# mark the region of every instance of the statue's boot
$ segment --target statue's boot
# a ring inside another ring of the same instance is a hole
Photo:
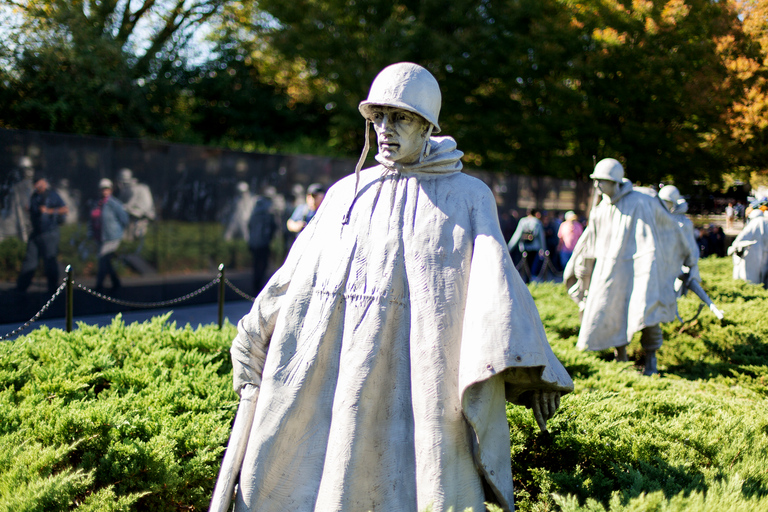
[[[649,376],[658,373],[657,366],[657,360],[655,351],[651,351],[646,353],[645,362],[645,368],[643,374]]]
[[[614,348],[615,360],[617,361],[624,362],[628,361],[627,349],[627,345],[622,345],[624,346],[619,346]]]
[[[641,332],[641,344],[646,355],[645,364],[644,375],[658,374],[656,352],[661,346],[663,342],[663,334],[660,324],[646,327]]]

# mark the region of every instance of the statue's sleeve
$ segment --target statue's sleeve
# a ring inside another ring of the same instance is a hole
[[[288,254],[282,267],[275,273],[255,300],[250,312],[239,321],[237,334],[230,350],[233,367],[233,383],[235,391],[239,393],[244,385],[249,384],[260,387],[263,368],[266,360],[269,343],[279,318],[280,311],[288,294],[292,277],[296,268],[301,264],[301,258],[308,246],[314,243],[320,243],[317,239],[313,240],[317,222],[310,222],[297,238]],[[323,215],[325,203],[318,210],[316,217]],[[326,202],[334,191],[330,190]]]
[[[290,280],[286,278],[285,273],[277,272],[256,299],[250,312],[238,322],[237,334],[234,340],[230,351],[233,365],[233,382],[235,391],[239,393],[244,385],[251,384],[259,387],[261,383],[261,377],[270,339],[274,330],[283,299],[289,286]]]

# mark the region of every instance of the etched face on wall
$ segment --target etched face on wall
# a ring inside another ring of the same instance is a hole
[[[421,116],[399,108],[379,106],[373,106],[370,110],[370,118],[376,131],[379,154],[392,161],[405,164],[417,161],[423,148],[427,123]]]

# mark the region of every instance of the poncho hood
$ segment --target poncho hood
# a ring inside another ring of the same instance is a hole
[[[415,163],[405,164],[401,164],[387,159],[378,153],[375,158],[380,164],[390,169],[405,173],[418,172],[442,174],[460,172],[463,167],[461,160],[463,152],[457,149],[456,141],[451,136],[444,136],[440,137],[430,137],[428,156]]]

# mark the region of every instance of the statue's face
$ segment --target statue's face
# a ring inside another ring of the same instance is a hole
[[[617,190],[617,183],[611,180],[597,179],[597,185],[598,189],[604,194],[610,197],[614,196]]]
[[[375,106],[370,109],[370,117],[377,135],[378,152],[389,160],[405,164],[418,161],[425,140],[426,121],[418,115],[402,109],[391,107],[379,107]]]

